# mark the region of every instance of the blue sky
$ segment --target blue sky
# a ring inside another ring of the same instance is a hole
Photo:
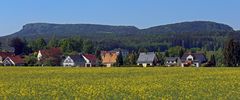
[[[240,0],[0,0],[0,36],[7,35],[15,32],[20,30],[24,24],[31,23],[39,22],[54,23],[71,23],[75,24],[80,23],[99,24],[122,25],[132,25],[136,26],[140,28],[145,28],[153,26],[179,22],[186,21],[202,20],[213,21],[227,24],[231,26],[235,29],[240,29],[240,8],[238,7],[240,4]]]

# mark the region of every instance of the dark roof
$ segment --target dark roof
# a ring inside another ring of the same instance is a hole
[[[188,56],[191,55],[194,57],[194,61],[206,62],[207,60],[206,56],[204,55],[206,54],[200,53],[186,53],[182,56],[181,60],[184,61],[185,61]]]
[[[148,52],[146,53],[140,53],[139,58],[138,57],[137,63],[150,63],[154,62],[154,61],[156,57],[156,56],[154,52]]]
[[[81,56],[83,55],[78,54],[77,55],[73,55],[69,56],[73,61],[76,65],[81,65],[79,64],[85,63],[85,61],[83,57]]]
[[[166,61],[175,61],[180,57],[166,57]]]

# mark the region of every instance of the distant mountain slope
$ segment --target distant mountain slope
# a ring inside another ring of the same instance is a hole
[[[50,39],[53,35],[57,38],[62,39],[60,38],[65,38],[77,36],[84,38],[90,39],[94,41],[101,47],[105,49],[123,48],[132,49],[142,48],[146,48],[151,51],[155,51],[160,48],[161,50],[165,50],[169,47],[174,46],[182,46],[186,48],[201,48],[203,47],[209,50],[211,50],[223,47],[223,42],[226,37],[231,33],[240,33],[233,30],[230,26],[223,24],[213,22],[205,21],[195,21],[193,22],[185,22],[173,24],[157,26],[145,29],[139,29],[134,26],[115,26],[107,25],[85,24],[57,24],[39,23],[35,23],[24,25],[21,30],[13,34],[6,36],[0,38],[0,40],[3,44],[4,48],[8,47],[7,45],[11,39],[11,38],[16,37],[24,38],[28,40],[35,39],[39,37],[43,37],[47,40]],[[235,34],[238,36],[239,34]]]
[[[230,26],[213,22],[205,21],[196,21],[194,22],[186,22],[174,24],[164,25],[149,28],[140,30],[134,26],[114,26],[106,25],[86,24],[58,24],[38,23],[27,24],[23,26],[23,29],[19,30],[21,31],[15,33],[8,36],[6,37],[17,37],[15,36],[22,37],[35,37],[44,36],[42,37],[48,36],[54,34],[58,37],[67,37],[77,35],[84,36],[88,36],[90,37],[95,35],[108,34],[114,34],[123,35],[132,34],[145,33],[152,34],[173,33],[187,33],[208,32],[214,32],[231,31],[235,31]]]
[[[133,26],[115,26],[105,25],[87,24],[57,24],[39,23],[34,23],[30,24],[24,25],[22,30],[11,35],[9,36],[14,37],[18,36],[20,37],[39,36],[43,36],[55,34],[57,36],[65,36],[82,35],[91,35],[104,33],[121,34],[129,34],[138,33],[139,31],[139,29]]]
[[[219,32],[230,31],[234,31],[233,28],[227,25],[213,22],[207,21],[196,21],[192,22],[185,22],[173,24],[159,26],[153,27],[146,29],[143,30],[143,33],[151,33],[155,34],[164,33],[188,33],[205,32]]]

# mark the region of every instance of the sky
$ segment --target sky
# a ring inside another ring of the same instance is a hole
[[[139,28],[146,28],[154,26],[174,23],[186,21],[212,21],[227,24],[231,26],[236,30],[240,29],[240,0],[0,0],[0,36],[4,36],[19,31],[22,27],[24,25],[28,23],[39,23],[37,22],[46,23],[73,24],[99,24],[116,25],[120,25],[135,26]]]

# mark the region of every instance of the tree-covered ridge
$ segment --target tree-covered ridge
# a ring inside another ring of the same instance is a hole
[[[110,33],[124,35],[130,34],[147,33],[151,34],[153,33],[157,34],[168,33],[186,33],[207,32],[224,32],[235,31],[230,26],[223,24],[213,22],[205,21],[195,21],[193,22],[186,22],[173,24],[165,25],[158,26],[145,29],[139,29],[134,26],[115,26],[107,25],[87,24],[58,24],[38,23],[33,23],[24,25],[22,30],[11,35],[9,36],[24,36],[31,35],[29,36],[40,35],[53,34],[53,33],[57,34],[57,36],[86,35],[101,34],[105,34]]]
[[[106,25],[88,24],[57,24],[39,23],[30,23],[32,24],[27,24],[23,26],[23,29],[18,32],[12,35],[42,35],[55,33],[59,36],[77,35],[92,34],[108,33],[125,34],[129,34],[136,33],[140,30],[139,29],[133,26],[114,26]]]
[[[44,23],[28,24],[24,26],[22,30],[11,35],[3,37],[0,40],[3,44],[3,48],[5,48],[6,44],[9,44],[9,40],[14,37],[19,37],[28,40],[33,40],[37,38],[42,37],[48,42],[53,35],[56,39],[60,39],[72,37],[80,37],[86,39],[92,40],[99,48],[106,50],[110,50],[116,48],[122,48],[130,50],[139,50],[139,48],[146,49],[149,51],[155,51],[159,50],[164,51],[171,47],[177,46],[181,46],[185,48],[202,48],[206,50],[217,50],[223,47],[224,42],[227,36],[231,34],[235,34],[238,38],[240,32],[235,32],[231,27],[226,25],[213,22],[203,21],[196,21],[194,22],[186,22],[174,24],[166,25],[159,26],[146,29],[139,29],[133,26],[115,26],[105,25],[83,24],[50,24]]]
[[[228,26],[229,25],[221,24],[217,23],[208,21],[195,21],[193,22],[185,22],[173,24],[159,26],[153,27],[146,29],[143,30],[143,33],[153,33],[157,34],[164,33],[187,33],[204,32],[225,32],[234,31],[232,27]]]

